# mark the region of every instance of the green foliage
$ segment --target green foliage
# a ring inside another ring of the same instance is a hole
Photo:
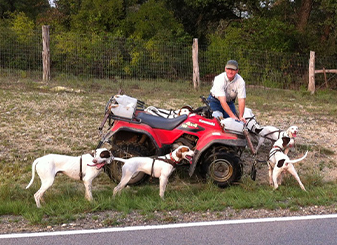
[[[40,14],[45,12],[50,8],[49,1],[47,0],[1,0],[0,5],[0,19],[5,19],[10,18],[11,13],[18,12],[22,12],[32,20],[36,20],[34,19]]]
[[[1,51],[0,62],[3,68],[11,67],[15,67],[19,72],[21,77],[27,77],[27,71],[30,69],[35,69],[42,66],[41,59],[41,51],[38,49],[41,49],[41,34],[36,32],[34,23],[31,19],[27,17],[25,13],[21,12],[16,12],[11,14],[11,18],[4,20],[0,20],[0,45]]]
[[[245,49],[249,46],[249,49],[258,50],[278,52],[294,52],[296,49],[296,42],[297,38],[294,26],[279,20],[272,18],[273,19],[255,17],[242,20],[241,22],[233,22],[225,29],[211,35],[210,38],[211,44],[215,38],[215,40],[220,39],[223,46],[235,47],[239,49]]]
[[[272,1],[265,5],[259,1],[251,0],[246,2],[223,0],[219,1],[167,0],[130,1],[116,0],[56,0],[53,8],[45,6],[47,0],[3,0],[3,11],[9,10],[0,21],[1,53],[0,62],[3,68],[15,70],[21,78],[28,77],[42,69],[40,25],[50,25],[52,78],[66,76],[105,78],[128,78],[149,79],[158,78],[182,80],[191,79],[191,51],[192,37],[199,37],[200,70],[201,76],[223,72],[223,66],[228,59],[235,59],[239,61],[241,74],[249,84],[256,84],[282,88],[292,88],[307,87],[308,50],[315,50],[318,55],[316,59],[317,67],[333,68],[335,61],[337,29],[332,27],[337,24],[334,15],[336,4],[332,1],[314,1],[304,33],[298,30],[297,23],[300,5],[300,1]],[[331,55],[332,60],[321,60],[320,54]],[[322,74],[316,74],[318,86],[324,78]],[[335,84],[333,76],[331,84]]]
[[[71,28],[77,32],[84,33],[89,33],[114,32],[117,27],[119,27],[121,21],[124,17],[125,12],[123,4],[125,2],[122,0],[113,0],[115,1],[107,0],[85,0],[81,2],[80,9],[77,14],[73,15],[71,23]]]
[[[307,47],[307,49],[302,51],[310,52],[308,50],[314,50],[317,54],[324,55],[329,55],[336,54],[337,50],[336,44],[337,32],[336,28],[334,28],[337,24],[336,13],[337,5],[337,1],[324,0],[322,1],[314,1],[312,10],[310,14],[310,18],[308,24],[302,37],[299,41],[299,47]]]
[[[95,34],[78,36],[78,33],[69,33],[52,36],[54,41],[51,48],[53,51],[53,67],[60,70],[64,67],[72,67],[71,71],[73,75],[78,76],[92,74],[96,77],[132,77],[137,76],[141,78],[165,78],[174,79],[181,78],[187,69],[190,69],[190,63],[185,61],[185,54],[190,51],[190,47],[180,46],[182,47],[176,47],[175,43],[162,43],[162,41],[153,39],[147,41],[132,39],[123,39],[109,35],[99,35]]]
[[[132,75],[139,74],[143,78],[151,77],[154,78],[163,78],[172,79],[183,78],[178,74],[182,74],[184,70],[189,69],[191,64],[184,62],[184,58],[183,54],[189,50],[190,50],[190,47],[181,46],[179,50],[175,47],[175,43],[167,43],[163,44],[161,41],[153,40],[145,41],[135,40],[131,40],[132,42],[130,46],[130,63],[125,65],[124,68],[125,73],[129,76],[134,76]],[[175,52],[175,55],[171,55]]]
[[[131,28],[126,31],[127,35],[132,37],[137,40],[148,40],[150,39],[159,40],[163,42],[168,41],[175,41],[179,43],[179,41],[185,41],[189,37],[185,33],[183,27],[175,18],[172,12],[167,10],[163,1],[149,0],[142,4],[137,11],[131,11],[127,17],[125,26],[130,26]]]
[[[19,42],[25,42],[35,36],[34,35],[35,26],[34,22],[27,17],[25,13],[21,12],[16,12],[11,15],[12,19],[12,24],[11,28],[17,36]]]
[[[239,1],[225,0],[197,0],[199,1],[191,0],[165,0],[166,4],[170,10],[174,13],[175,18],[184,26],[184,30],[191,36],[199,39],[201,44],[205,44],[208,42],[207,35],[214,33],[214,32],[223,20],[229,21],[230,20],[235,20],[239,19],[240,14],[240,10],[235,6],[240,3]]]
[[[160,40],[165,41],[190,42],[191,37],[199,38],[201,44],[205,45],[211,42],[217,37],[225,40],[227,45],[237,47],[241,49],[248,47],[252,49],[267,51],[306,53],[313,50],[322,55],[336,55],[336,48],[335,41],[337,37],[336,20],[335,16],[336,2],[327,0],[320,1],[312,0],[310,7],[304,15],[301,11],[301,1],[272,1],[264,2],[253,0],[246,1],[214,0],[148,0],[144,1],[128,0],[55,0],[52,8],[47,0],[2,0],[0,12],[1,20],[9,19],[12,13],[23,13],[29,19],[26,23],[22,19],[15,25],[23,34],[24,24],[28,27],[27,32],[31,29],[31,20],[37,28],[44,24],[52,26],[54,31],[61,32],[83,33],[88,35],[104,33],[110,35],[138,40]],[[299,27],[299,20],[304,20],[304,27]]]

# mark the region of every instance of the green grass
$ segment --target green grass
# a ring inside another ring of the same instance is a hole
[[[165,200],[161,200],[158,194],[158,188],[157,184],[146,184],[126,189],[118,196],[113,198],[111,194],[111,189],[98,190],[94,191],[94,203],[89,203],[83,197],[83,192],[82,188],[76,188],[78,184],[70,183],[53,187],[46,193],[45,200],[41,209],[37,209],[33,200],[33,195],[35,187],[27,191],[22,190],[20,186],[15,185],[9,193],[5,192],[6,198],[3,194],[0,199],[2,203],[0,210],[0,215],[12,214],[17,215],[21,215],[27,219],[33,224],[41,224],[46,223],[53,225],[70,222],[80,217],[85,213],[109,210],[119,211],[123,214],[128,214],[136,210],[143,214],[145,219],[151,219],[151,215],[155,212],[168,212],[174,210],[179,210],[186,212],[225,211],[228,206],[235,209],[265,209],[269,210],[282,209],[289,209],[294,211],[306,206],[327,206],[335,204],[337,200],[337,190],[334,183],[326,183],[323,185],[315,185],[307,184],[307,188],[308,192],[303,192],[296,183],[289,179],[285,185],[274,191],[268,186],[251,183],[251,180],[244,180],[242,184],[224,189],[218,188],[211,183],[199,184],[194,184],[182,187],[177,190],[172,190],[178,183],[170,183],[167,190]]]
[[[236,209],[289,209],[295,211],[305,206],[335,205],[337,198],[337,189],[334,182],[324,181],[319,171],[336,168],[336,162],[325,157],[335,155],[334,150],[324,145],[302,144],[297,146],[300,152],[307,150],[317,153],[320,158],[316,159],[317,167],[310,168],[300,177],[309,192],[303,192],[292,178],[287,178],[276,192],[267,184],[252,180],[245,174],[240,183],[229,188],[221,189],[209,182],[199,182],[182,173],[172,179],[167,188],[165,202],[159,198],[158,183],[153,183],[127,188],[116,198],[112,198],[112,189],[115,185],[104,173],[94,181],[93,195],[95,200],[92,204],[84,200],[84,188],[82,183],[70,180],[64,176],[58,176],[54,184],[45,195],[45,201],[41,209],[36,208],[33,196],[40,186],[40,182],[37,176],[33,185],[28,190],[24,189],[31,177],[31,165],[34,159],[47,153],[80,154],[86,153],[95,147],[100,138],[97,130],[103,118],[105,104],[110,97],[121,89],[128,95],[133,96],[151,105],[169,109],[176,109],[187,104],[195,107],[202,106],[198,96],[207,96],[211,85],[203,86],[196,92],[190,82],[140,81],[63,80],[46,83],[23,79],[19,81],[0,78],[1,128],[0,144],[3,148],[0,152],[0,215],[21,215],[33,224],[60,224],[80,218],[85,214],[109,210],[120,212],[120,218],[134,211],[142,213],[145,220],[156,219],[155,212],[167,213],[174,210],[185,212],[204,212],[208,210],[216,212],[224,211],[229,207]],[[296,91],[250,87],[247,90],[247,107],[260,110],[260,119],[267,115],[272,116],[281,113],[285,115],[296,115],[300,120],[307,115],[313,120],[334,120],[337,115],[337,100],[336,91],[318,91],[314,96],[306,91]],[[64,86],[75,90],[80,88],[82,92],[51,91],[55,86]],[[119,225],[116,218],[106,217],[105,225]],[[175,222],[175,218],[167,214],[164,220]]]

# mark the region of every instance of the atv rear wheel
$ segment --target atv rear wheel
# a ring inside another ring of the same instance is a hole
[[[111,150],[113,155],[117,157],[124,158],[128,158],[138,156],[150,156],[149,152],[146,147],[142,145],[134,143],[125,143],[123,144],[118,144]],[[122,177],[122,167],[124,163],[119,161],[112,161],[110,165],[106,165],[107,167],[106,171],[109,176],[115,183],[119,183]],[[142,172],[138,172],[132,177],[128,183],[128,185],[136,185],[140,184],[146,180],[149,176],[146,174]]]
[[[203,165],[203,169],[208,177],[213,181],[213,183],[222,188],[229,186],[234,182],[239,180],[242,175],[242,169],[237,156],[230,154],[226,152],[215,152],[207,157]]]

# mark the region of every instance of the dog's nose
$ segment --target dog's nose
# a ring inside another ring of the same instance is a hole
[[[92,160],[93,163],[97,163],[97,160],[95,159]]]

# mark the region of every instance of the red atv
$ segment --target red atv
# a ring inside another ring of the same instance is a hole
[[[111,97],[106,106],[104,119],[99,129],[101,130],[108,119],[109,128],[106,134],[102,138],[97,147],[101,147],[104,143],[109,143],[112,147],[112,153],[116,156],[126,158],[137,156],[157,156],[164,155],[175,149],[178,145],[185,145],[196,151],[191,165],[187,161],[180,164],[189,166],[189,175],[192,176],[197,169],[202,176],[210,178],[214,183],[220,187],[225,187],[237,181],[241,178],[243,172],[240,157],[247,144],[247,138],[245,137],[243,124],[230,118],[221,120],[211,117],[212,113],[205,98],[202,97],[203,102],[207,104],[194,110],[188,106],[182,108],[176,111],[172,111],[157,109],[162,114],[156,114],[145,108],[145,103],[134,98],[124,95],[116,95]],[[106,172],[112,180],[118,183],[121,178],[121,171],[122,163],[118,161],[114,161],[105,167]],[[139,184],[148,177],[145,173],[140,172],[130,180],[129,184]]]

